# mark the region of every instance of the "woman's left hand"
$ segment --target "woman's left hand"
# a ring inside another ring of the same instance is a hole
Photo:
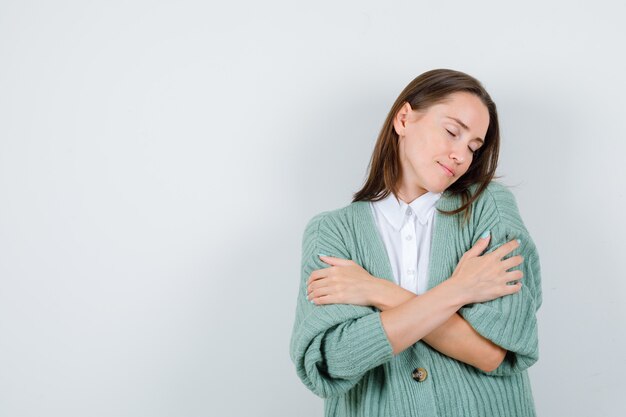
[[[307,283],[307,291],[308,297],[315,305],[332,304],[352,304],[366,306],[374,306],[374,294],[381,291],[386,281],[371,275],[363,268],[351,260],[320,255],[320,259],[332,267],[312,271]]]

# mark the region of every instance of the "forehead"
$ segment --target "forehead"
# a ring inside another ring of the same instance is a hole
[[[469,127],[469,129],[478,135],[486,133],[489,123],[489,113],[487,108],[478,97],[473,94],[465,92],[456,92],[447,96],[442,102],[433,105],[428,109],[435,117],[442,118],[454,117],[460,120]]]

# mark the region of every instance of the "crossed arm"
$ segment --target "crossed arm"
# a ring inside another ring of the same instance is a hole
[[[448,320],[424,337],[420,339],[439,352],[450,357],[478,368],[486,372],[490,372],[497,368],[505,358],[506,350],[481,335],[462,317],[456,312]],[[382,311],[394,308],[418,296],[389,281],[378,278],[374,278],[377,282],[377,290],[372,297],[372,305]]]
[[[375,277],[350,259],[350,253],[338,244],[342,239],[323,223],[324,215],[319,215],[309,222],[303,237],[301,282],[295,319],[290,344],[290,356],[303,383],[317,395],[323,398],[344,393],[356,385],[368,371],[388,361],[420,339],[440,352],[491,376],[507,376],[522,372],[538,360],[537,322],[534,314],[541,304],[540,269],[538,256],[534,244],[525,230],[515,229],[499,223],[492,228],[492,235],[497,238],[493,243],[493,252],[498,251],[511,237],[519,237],[523,245],[509,253],[511,260],[518,253],[523,256],[525,284],[516,294],[480,302],[483,297],[468,297],[468,288],[451,284],[452,277],[419,296],[404,290],[390,281]],[[488,360],[492,348],[501,355],[493,363]],[[352,263],[345,268],[328,268],[329,264],[334,266],[343,263]],[[325,226],[324,240],[320,240],[318,230]],[[340,258],[325,257],[319,252],[332,253]],[[360,269],[360,273],[348,273]]]
[[[359,265],[349,260],[322,255],[321,260],[335,268],[333,285],[312,291],[316,284],[310,285],[317,279],[326,275],[324,269],[314,271],[309,278],[309,299],[316,304],[352,304],[375,307],[382,312],[381,319],[386,315],[407,314],[412,315],[410,301],[419,296],[386,279],[374,277]],[[427,333],[421,340],[436,350],[443,354],[487,372],[495,370],[503,361],[506,355],[506,350],[480,334],[456,311],[444,322]],[[407,329],[394,327],[386,330],[394,332],[393,336],[402,339],[409,337]],[[438,295],[441,301],[445,302],[446,296]],[[413,326],[408,327],[416,331]],[[399,310],[404,310],[402,314]]]

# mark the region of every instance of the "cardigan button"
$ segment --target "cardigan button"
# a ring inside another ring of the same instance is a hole
[[[428,376],[428,372],[423,368],[416,368],[412,373],[412,378],[417,381],[420,382],[424,381],[427,377]]]

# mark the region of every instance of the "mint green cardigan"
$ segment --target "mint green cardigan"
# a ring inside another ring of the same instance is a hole
[[[306,283],[311,271],[329,267],[319,259],[318,253],[353,260],[374,276],[395,282],[386,250],[377,230],[369,202],[355,202],[338,209],[317,214],[306,225],[302,241],[301,277],[290,347],[290,354],[298,376],[311,391],[324,399],[325,416],[408,417],[535,416],[535,408],[527,369],[538,360],[538,341],[536,312],[541,305],[540,264],[537,250],[520,216],[515,197],[503,184],[493,181],[473,205],[470,222],[461,228],[462,213],[453,216],[443,215],[436,210],[432,241],[428,288],[432,288],[451,276],[462,255],[475,243],[484,231],[489,230],[492,236],[486,253],[515,238],[521,239],[521,245],[505,257],[522,254],[524,260],[522,264],[509,270],[523,269],[522,289],[517,293],[486,302],[465,305],[458,311],[477,332],[508,351],[504,361],[496,370],[486,372],[446,356],[420,341],[395,356],[381,323],[380,311],[373,307],[344,304],[314,305],[306,298]],[[460,206],[461,199],[445,190],[438,202],[436,208],[450,210]],[[416,368],[425,368],[428,374],[425,380],[419,381],[411,376]]]

